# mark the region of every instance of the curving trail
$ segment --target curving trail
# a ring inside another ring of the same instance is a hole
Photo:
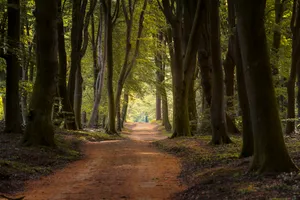
[[[109,200],[122,199],[153,200],[172,199],[172,195],[183,190],[185,186],[182,186],[177,178],[180,172],[180,165],[177,159],[172,156],[163,153],[150,146],[150,141],[158,140],[166,138],[156,131],[156,126],[151,124],[137,123],[127,124],[128,133],[124,133],[131,139],[127,140],[87,143],[83,146],[86,157],[79,161],[75,162],[51,175],[35,181],[28,182],[25,192],[19,195],[26,196],[24,200],[98,200],[105,199]]]

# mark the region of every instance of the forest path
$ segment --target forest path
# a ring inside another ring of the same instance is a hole
[[[170,155],[158,151],[150,145],[149,142],[166,138],[158,132],[156,126],[152,124],[138,123],[132,123],[125,126],[129,131],[124,133],[131,139],[114,141],[98,142],[88,142],[83,146],[85,155],[84,159],[75,162],[51,175],[35,181],[29,181],[27,185],[24,193],[19,195],[25,196],[25,200],[73,200],[130,199],[150,200],[155,199],[159,200],[166,199],[171,199],[172,195],[183,190],[185,186],[182,186],[177,178],[180,172],[180,165],[177,159]]]

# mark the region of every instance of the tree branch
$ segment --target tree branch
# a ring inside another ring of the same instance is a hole
[[[139,27],[138,32],[136,44],[135,51],[134,55],[130,64],[127,71],[126,72],[125,77],[125,81],[127,78],[130,74],[132,69],[135,64],[137,58],[139,54],[140,41],[142,34],[143,29],[143,25],[144,19],[145,11],[147,7],[148,0],[144,0],[143,10],[142,11],[140,15],[139,23]]]
[[[88,35],[88,29],[91,16],[92,16],[97,3],[97,0],[91,0],[90,5],[89,11],[87,13],[85,18],[84,29],[83,27],[84,35],[84,40],[83,45],[81,49],[80,54],[81,58],[83,57],[87,49],[89,36]]]
[[[198,29],[197,30],[198,26],[200,17],[200,10],[201,0],[198,0],[196,12],[194,18],[193,24],[189,39],[185,54],[184,63],[184,67],[185,67],[184,71],[188,70],[189,66],[190,68],[191,54],[192,54],[194,50],[193,47],[198,45],[194,43],[196,42],[194,41],[197,35]]]
[[[117,0],[115,10],[112,16],[112,24],[113,26],[116,22],[119,16],[119,10],[120,4],[120,0]]]

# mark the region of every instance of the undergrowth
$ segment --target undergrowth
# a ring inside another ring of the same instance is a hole
[[[297,199],[300,195],[300,175],[297,173],[287,174],[283,173],[276,176],[263,176],[247,171],[251,161],[251,158],[240,159],[239,156],[242,144],[241,136],[231,136],[233,144],[214,146],[209,144],[211,138],[210,134],[192,137],[184,137],[172,139],[168,139],[154,142],[153,144],[158,148],[179,157],[182,162],[182,171],[180,177],[182,181],[188,185],[188,190],[176,195],[175,199],[181,199],[194,200],[199,199],[203,200],[210,199]],[[285,137],[286,143],[292,157],[297,165],[300,166],[300,136],[295,135],[291,137]]]
[[[68,163],[81,159],[82,155],[80,148],[81,143],[85,141],[93,141],[91,142],[99,141],[121,139],[121,137],[108,135],[100,131],[95,131],[91,130],[87,131],[75,131],[57,130],[55,137],[56,148],[52,148],[40,146],[41,147],[25,147],[20,145],[20,141],[23,135],[17,134],[8,134],[0,133],[0,194],[13,194],[23,189],[25,180],[33,179],[53,173],[54,170],[64,167]]]

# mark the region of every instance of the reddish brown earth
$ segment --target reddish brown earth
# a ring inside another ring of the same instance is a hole
[[[116,141],[96,142],[89,142],[83,145],[83,149],[86,156],[81,160],[73,163],[63,169],[58,171],[54,174],[35,181],[29,181],[26,185],[25,192],[16,196],[25,196],[25,200],[82,200],[121,199],[138,199],[142,200],[159,199],[172,199],[173,195],[186,189],[177,178],[180,172],[180,165],[178,160],[174,157],[159,151],[150,145],[151,141],[163,139],[166,138],[158,132],[155,125],[140,123],[135,123],[127,125],[128,132],[125,133],[130,139]]]

